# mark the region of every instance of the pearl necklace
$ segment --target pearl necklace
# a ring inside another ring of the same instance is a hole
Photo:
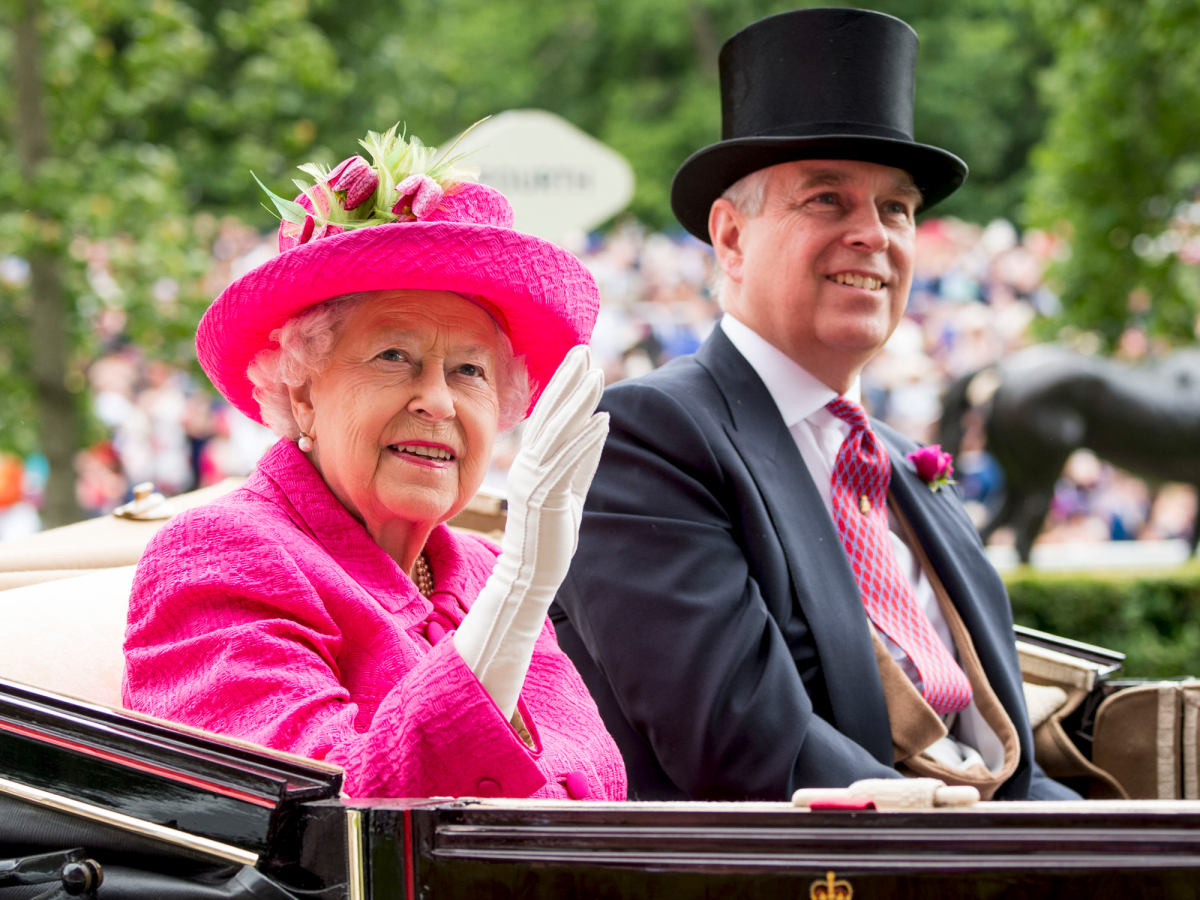
[[[424,597],[428,598],[432,593],[434,589],[434,581],[429,564],[424,552],[418,555],[413,568],[413,580],[419,591]]]

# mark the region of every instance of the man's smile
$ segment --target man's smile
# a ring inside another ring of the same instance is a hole
[[[887,285],[886,280],[875,276],[854,272],[840,272],[826,277],[836,283],[868,290],[878,290]]]

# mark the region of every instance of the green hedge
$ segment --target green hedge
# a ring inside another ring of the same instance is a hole
[[[1127,655],[1123,675],[1145,677],[1192,675],[1200,677],[1200,563],[1193,562],[1179,568],[1152,572],[1099,574],[1039,572],[1023,569],[1005,576],[1017,624],[1117,650]]]

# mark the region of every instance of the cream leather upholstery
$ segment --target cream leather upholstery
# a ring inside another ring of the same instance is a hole
[[[121,682],[124,665],[122,648],[128,604],[135,566],[123,566],[0,592],[0,677],[108,706],[121,707]]]

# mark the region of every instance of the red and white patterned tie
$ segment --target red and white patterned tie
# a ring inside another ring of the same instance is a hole
[[[851,564],[869,619],[907,654],[920,676],[924,698],[941,716],[964,708],[971,702],[972,686],[916,601],[912,588],[899,567],[890,541],[886,500],[890,477],[890,461],[886,450],[871,429],[866,414],[859,405],[840,396],[827,404],[826,409],[852,427],[839,450],[831,481],[832,510],[834,521]]]

